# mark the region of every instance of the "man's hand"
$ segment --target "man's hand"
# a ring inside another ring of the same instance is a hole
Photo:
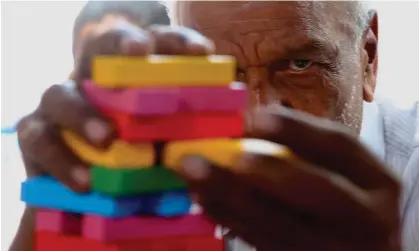
[[[325,251],[331,250],[348,251],[381,251],[400,250],[399,237],[399,207],[400,185],[389,173],[384,166],[353,137],[333,123],[300,113],[283,110],[273,113],[266,110],[258,110],[253,120],[252,136],[271,141],[290,147],[303,161],[298,161],[253,155],[245,155],[237,166],[229,170],[219,168],[197,157],[186,158],[181,174],[188,180],[197,199],[212,218],[235,234],[261,250],[274,251],[278,250]]]
[[[179,28],[175,29],[164,26],[152,27],[146,31],[125,23],[97,30],[86,41],[73,76],[74,80],[68,82],[61,85],[54,85],[44,93],[40,105],[35,112],[25,117],[18,125],[18,133],[20,146],[29,176],[41,173],[47,173],[55,177],[76,191],[84,191],[89,188],[88,165],[74,155],[64,144],[60,136],[60,129],[65,128],[75,131],[93,145],[104,148],[114,135],[112,124],[101,116],[84,98],[78,87],[82,79],[90,79],[91,73],[91,62],[95,55],[107,55],[144,56],[150,54],[190,55],[205,55],[213,52],[213,46],[211,42],[196,32],[185,28]]]
[[[69,150],[60,137],[60,129],[65,128],[75,131],[93,145],[100,147],[106,147],[114,135],[113,125],[99,114],[84,98],[78,87],[83,79],[91,78],[91,61],[95,55],[111,55],[142,56],[150,54],[191,55],[204,55],[212,53],[213,47],[211,42],[196,32],[185,28],[172,28],[163,26],[153,27],[143,30],[126,23],[122,23],[111,27],[101,27],[93,33],[85,40],[82,53],[76,64],[76,68],[72,74],[72,80],[60,85],[54,85],[45,92],[38,108],[31,114],[22,119],[18,126],[18,137],[28,177],[45,173],[53,176],[76,191],[82,192],[88,190],[89,184],[88,164],[83,162]],[[32,240],[34,224],[34,215],[32,211],[26,210],[21,222],[17,235],[10,249],[13,251],[32,250]]]

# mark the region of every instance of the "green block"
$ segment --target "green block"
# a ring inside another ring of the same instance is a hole
[[[158,166],[151,168],[122,168],[114,169],[93,165],[90,170],[92,179],[91,186],[92,189],[97,192],[113,196],[121,196],[138,194],[158,192],[186,188],[186,184],[172,171],[164,167]]]

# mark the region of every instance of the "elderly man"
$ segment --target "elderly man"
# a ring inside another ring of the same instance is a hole
[[[383,151],[372,154],[356,139],[363,136],[363,102],[373,102],[376,84],[378,27],[377,14],[364,8],[360,2],[262,2],[258,1],[210,2],[188,2],[174,2],[170,13],[172,23],[187,27],[149,26],[169,22],[158,2],[89,2],[75,22],[74,39],[75,68],[70,82],[52,87],[46,91],[38,108],[22,120],[18,127],[20,144],[29,176],[43,171],[55,176],[75,191],[86,191],[89,181],[87,168],[61,143],[57,129],[62,126],[73,129],[97,147],[105,147],[114,134],[111,125],[89,106],[77,89],[78,80],[90,77],[90,62],[92,57],[99,54],[146,55],[151,53],[160,54],[204,55],[213,53],[234,55],[238,62],[237,79],[248,84],[253,109],[249,111],[249,135],[287,145],[306,162],[300,163],[254,155],[245,155],[238,165],[230,170],[223,170],[194,155],[184,161],[184,168],[178,173],[187,180],[198,201],[216,222],[230,229],[229,250],[251,250],[241,239],[260,250],[294,250],[419,251],[419,150],[418,133],[419,109],[417,105],[407,112],[383,106],[364,117],[375,126],[371,131],[377,134],[376,141],[363,140]],[[28,247],[33,225],[33,213],[27,209],[12,250],[23,250]],[[402,181],[404,189],[400,189],[398,178]]]

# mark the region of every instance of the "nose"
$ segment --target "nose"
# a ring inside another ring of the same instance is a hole
[[[292,104],[288,98],[281,96],[280,90],[280,86],[278,86],[278,83],[273,83],[270,75],[268,70],[264,67],[252,67],[247,69],[245,73],[245,79],[249,89],[250,93],[250,103],[251,107],[258,106],[273,106],[271,107],[280,106],[284,106],[289,108],[293,108]]]
[[[244,75],[244,79],[248,87],[249,91],[249,108],[246,114],[247,115],[246,124],[246,128],[249,133],[251,133],[253,127],[254,121],[255,115],[254,117],[254,112],[256,111],[255,107],[265,106],[269,105],[269,97],[273,97],[272,96],[271,92],[275,90],[271,86],[268,70],[262,67],[250,67],[245,71]]]
[[[269,74],[267,70],[263,67],[249,67],[245,73],[245,79],[249,89],[250,100],[250,104],[253,106],[262,105],[267,105],[268,90],[270,85],[269,78]]]

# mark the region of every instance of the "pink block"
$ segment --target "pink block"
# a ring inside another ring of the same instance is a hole
[[[152,238],[155,237],[167,237],[179,235],[199,235],[214,234],[216,227],[211,221],[201,214],[202,215],[190,215],[172,218],[148,217],[132,217],[116,219],[106,218],[94,215],[86,215],[84,219],[82,233],[83,237],[103,241],[112,241],[124,239]]]
[[[178,106],[180,97],[178,90],[174,89],[142,88],[144,89],[129,89],[113,90],[100,87],[89,81],[84,81],[83,86],[84,93],[91,102],[96,106],[108,108],[135,114],[147,115],[162,114],[169,114],[174,113],[178,110]]]
[[[59,211],[51,210],[38,210],[36,213],[36,231],[48,231],[65,234],[72,235],[77,235],[81,233],[81,218],[71,214]]]
[[[179,107],[179,111],[237,111],[244,110],[247,106],[247,101],[248,95],[244,84],[238,82],[234,82],[228,87],[189,87],[179,88],[181,95]]]
[[[140,115],[158,115],[171,114],[179,112],[210,111],[236,111],[246,109],[247,101],[247,93],[245,87],[242,83],[233,83],[228,87],[189,87],[141,88],[117,90],[103,88],[94,84],[92,81],[85,81],[83,84],[84,91],[88,99],[97,106]]]

